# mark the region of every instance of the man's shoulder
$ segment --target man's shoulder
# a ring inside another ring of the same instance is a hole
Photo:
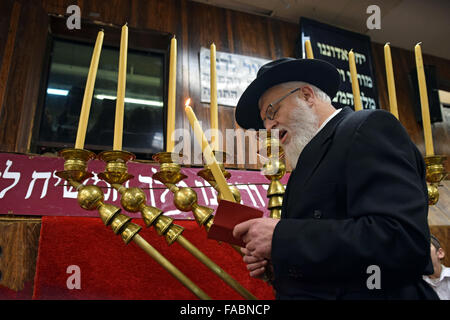
[[[353,112],[347,112],[344,118],[343,125],[360,125],[368,121],[374,122],[375,123],[379,123],[379,120],[383,120],[389,122],[398,122],[398,120],[389,112],[385,110],[381,109],[366,109],[361,111]]]
[[[345,136],[348,135],[352,135],[356,132],[365,129],[376,129],[384,126],[391,127],[402,127],[399,121],[389,112],[385,110],[377,109],[373,110],[363,110],[355,112],[348,108],[347,110],[343,110],[342,115],[342,122],[341,120],[337,127],[338,132],[339,132]]]

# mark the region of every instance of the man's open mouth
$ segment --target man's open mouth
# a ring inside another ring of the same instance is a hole
[[[283,143],[284,141],[285,136],[286,138],[287,131],[285,130],[280,130],[280,142]]]

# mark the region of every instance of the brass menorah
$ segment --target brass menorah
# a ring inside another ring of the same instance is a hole
[[[95,158],[95,154],[89,151],[81,149],[64,149],[59,154],[65,159],[64,171],[56,172],[58,176],[70,183],[78,192],[78,203],[85,210],[98,210],[100,217],[106,226],[110,226],[115,234],[121,234],[123,240],[126,244],[133,241],[187,288],[199,298],[209,300],[210,297],[137,233],[142,229],[139,225],[132,223],[131,218],[122,213],[119,207],[109,204],[105,204],[103,192],[99,187],[91,185],[87,186],[81,182],[92,176],[87,170],[87,162]],[[164,215],[162,210],[146,204],[147,200],[144,192],[139,188],[127,188],[122,185],[134,177],[128,173],[127,163],[135,158],[134,154],[124,151],[111,150],[100,153],[97,158],[106,163],[105,171],[97,175],[107,182],[121,194],[121,205],[127,212],[140,212],[146,227],[154,227],[158,235],[164,236],[168,245],[177,242],[239,294],[246,299],[256,300],[258,299],[196,247],[182,235],[183,228],[173,223],[173,219]],[[173,154],[169,153],[161,153],[154,156],[160,163],[160,171],[155,174],[154,178],[164,183],[174,194],[174,203],[180,211],[192,211],[198,223],[202,225],[211,226],[213,209],[198,205],[196,192],[190,187],[180,188],[175,184],[187,177],[180,172],[181,164],[171,161]]]
[[[184,228],[175,224],[173,219],[164,215],[161,209],[147,205],[146,195],[139,187],[127,188],[122,185],[134,176],[128,173],[127,163],[135,159],[134,154],[124,151],[104,151],[97,156],[88,150],[80,149],[64,149],[59,153],[64,159],[64,170],[56,173],[59,177],[64,179],[78,191],[77,199],[80,206],[86,210],[98,210],[100,218],[106,226],[110,226],[115,235],[120,234],[125,243],[134,242],[189,290],[200,299],[209,300],[211,296],[207,294],[185,275],[140,235],[141,226],[131,222],[131,218],[121,212],[121,208],[114,205],[105,203],[103,191],[99,187],[92,185],[83,185],[82,182],[93,176],[87,169],[87,163],[91,160],[97,158],[105,163],[105,170],[97,175],[117,190],[121,197],[120,202],[124,210],[134,213],[139,212],[147,228],[153,226],[159,236],[164,236],[168,245],[178,243],[244,298],[253,300],[257,298],[246,289],[182,235]],[[190,187],[178,187],[177,183],[188,177],[181,172],[180,155],[166,152],[155,154],[154,158],[160,165],[160,170],[154,174],[153,178],[163,183],[173,194],[173,201],[177,209],[184,212],[192,211],[198,225],[209,231],[214,221],[214,209],[197,204],[197,193]],[[281,219],[281,209],[285,187],[280,181],[287,171],[283,159],[283,151],[278,140],[268,132],[262,141],[267,158],[262,167],[262,172],[270,182],[267,193],[269,201],[270,218]],[[437,204],[439,197],[438,185],[447,176],[443,163],[446,158],[442,156],[425,157],[429,199],[429,205]],[[212,187],[218,191],[218,199],[222,198],[209,166],[205,165],[203,170],[199,171],[198,175],[206,180]],[[224,167],[226,154],[219,151],[214,151],[224,178],[228,179],[232,176]],[[235,186],[229,186],[236,201],[240,202],[240,192]],[[270,270],[265,273],[264,281],[269,281],[271,277]],[[233,246],[240,254],[240,248]]]

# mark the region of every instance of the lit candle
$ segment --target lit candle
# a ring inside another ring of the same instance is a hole
[[[118,84],[116,106],[113,149],[114,150],[122,151],[123,128],[124,110],[124,105],[126,85],[127,60],[128,42],[128,28],[126,23],[122,28],[121,37],[120,48],[119,65]]]
[[[219,191],[225,200],[235,202],[234,197],[218,164],[216,159],[203,131],[190,105],[189,104],[191,99],[187,99],[185,106],[185,112],[192,128],[193,128],[194,134],[202,148],[203,155],[213,175],[218,187]]]
[[[306,55],[308,59],[314,59],[312,48],[310,40],[306,40],[305,43]]]
[[[389,43],[387,43],[384,47],[385,61],[386,73],[388,89],[390,109],[390,112],[398,119],[399,119],[397,103],[395,85],[393,70],[391,54]]]
[[[362,105],[361,101],[359,85],[357,77],[357,72],[354,54],[352,49],[348,55],[350,71],[352,84],[353,97],[354,101],[354,105],[355,111],[359,111],[362,110]]]
[[[176,79],[177,57],[177,41],[174,35],[171,41],[170,55],[169,76],[168,98],[167,129],[167,141],[166,152],[172,152],[174,148],[174,141],[173,136],[175,128],[175,119],[176,97]]]
[[[210,47],[210,100],[211,98],[210,105],[210,116],[212,136],[211,139],[211,143],[213,150],[218,151],[218,114],[217,91],[217,86],[216,63],[216,47],[213,42]]]
[[[426,156],[434,156],[434,151],[431,126],[429,110],[427,91],[424,69],[421,49],[420,42],[415,47],[415,53],[417,73],[419,88],[421,105],[422,121],[423,125],[425,142]]]
[[[103,30],[98,33],[95,45],[88,74],[82,105],[80,115],[75,145],[75,149],[83,149],[86,135],[87,127],[92,99],[98,66],[103,42],[104,34]]]

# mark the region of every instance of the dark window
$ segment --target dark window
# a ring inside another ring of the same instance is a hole
[[[92,55],[94,44],[78,41],[64,37],[53,36],[51,38],[46,86],[43,90],[41,110],[37,116],[37,127],[34,132],[34,145],[36,153],[55,152],[67,147],[74,147],[85,86]],[[157,51],[131,49],[129,44],[127,63],[127,69],[123,142],[123,150],[135,153],[138,158],[149,159],[153,154],[164,151],[165,110],[164,103],[165,87],[164,82],[166,69],[165,65],[166,59],[165,52]],[[113,142],[118,74],[119,56],[119,40],[116,47],[103,44],[94,90],[84,148],[96,152],[113,149]],[[105,40],[108,33],[105,29]]]

